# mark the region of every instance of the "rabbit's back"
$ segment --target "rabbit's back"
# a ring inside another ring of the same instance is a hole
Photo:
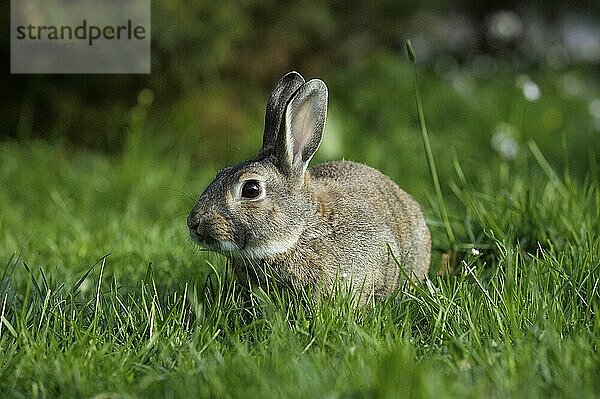
[[[388,177],[377,170],[364,164],[347,161],[336,161],[317,165],[310,169],[313,193],[320,203],[327,204],[326,217],[329,221],[337,226],[336,233],[339,240],[351,251],[364,252],[366,266],[377,270],[363,270],[365,274],[372,273],[381,275],[374,283],[387,292],[396,287],[398,279],[398,263],[402,264],[408,276],[420,280],[425,276],[429,268],[431,249],[430,234],[420,207],[415,200]],[[361,265],[353,265],[353,270],[361,269]],[[390,248],[395,259],[389,257]],[[353,256],[351,252],[345,256]]]

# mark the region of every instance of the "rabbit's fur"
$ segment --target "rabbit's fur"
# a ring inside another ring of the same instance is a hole
[[[201,196],[188,218],[191,237],[205,248],[223,253],[230,257],[237,279],[246,284],[265,284],[273,278],[289,287],[333,290],[338,284],[350,290],[352,295],[362,303],[370,298],[386,296],[394,290],[405,275],[415,280],[424,279],[429,267],[431,250],[430,234],[420,207],[410,195],[400,189],[391,179],[369,166],[347,161],[333,161],[306,169],[321,141],[327,109],[327,87],[320,79],[305,81],[300,74],[291,71],[279,81],[268,99],[262,149],[255,159],[222,170]]]

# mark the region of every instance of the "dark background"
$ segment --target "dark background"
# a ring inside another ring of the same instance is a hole
[[[166,0],[152,2],[152,74],[146,75],[10,75],[9,62],[2,63],[0,81],[3,100],[0,117],[0,139],[24,141],[42,139],[72,147],[119,153],[132,130],[143,130],[146,138],[172,137],[163,144],[191,147],[200,160],[213,160],[233,147],[257,142],[267,93],[280,76],[293,68],[308,77],[319,76],[328,82],[332,95],[331,106],[349,133],[344,141],[352,140],[352,131],[365,127],[382,131],[402,125],[415,126],[410,74],[404,48],[405,39],[412,38],[423,79],[426,111],[430,116],[433,130],[451,131],[484,125],[489,133],[494,128],[484,115],[490,111],[460,103],[442,89],[458,75],[476,89],[472,94],[507,90],[508,97],[495,100],[494,107],[509,110],[515,93],[502,87],[520,73],[531,75],[540,83],[558,81],[567,74],[566,87],[575,84],[594,90],[580,102],[582,111],[597,94],[600,53],[600,3],[596,1],[427,1],[257,1],[217,2]],[[6,62],[10,58],[8,1],[3,3],[1,53]],[[589,136],[580,137],[582,129],[595,130],[593,121],[572,135],[573,152],[589,146]],[[550,106],[562,112],[554,130],[563,132],[569,128],[569,114],[561,104]],[[491,152],[488,136],[479,143]],[[472,103],[482,105],[476,98]]]

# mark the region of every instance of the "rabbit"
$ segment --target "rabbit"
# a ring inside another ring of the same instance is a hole
[[[328,294],[341,285],[360,303],[390,295],[406,277],[414,281],[422,280],[428,272],[431,254],[431,240],[429,230],[419,204],[389,178],[374,168],[362,164],[344,160],[328,162],[307,168],[321,142],[327,113],[328,89],[321,79],[306,80],[297,72],[289,72],[276,84],[267,102],[262,148],[255,158],[220,171],[202,194],[187,220],[191,238],[206,249],[222,253],[229,258],[237,280],[248,286],[266,284],[273,278],[284,286],[294,289],[310,288]]]

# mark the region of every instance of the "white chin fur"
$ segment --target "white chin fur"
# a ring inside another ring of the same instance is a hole
[[[262,259],[287,252],[291,248],[296,244],[297,239],[291,237],[280,240],[270,242],[262,245],[251,245],[241,248],[235,243],[231,241],[220,241],[219,246],[221,251],[229,253],[235,258],[256,259]]]

